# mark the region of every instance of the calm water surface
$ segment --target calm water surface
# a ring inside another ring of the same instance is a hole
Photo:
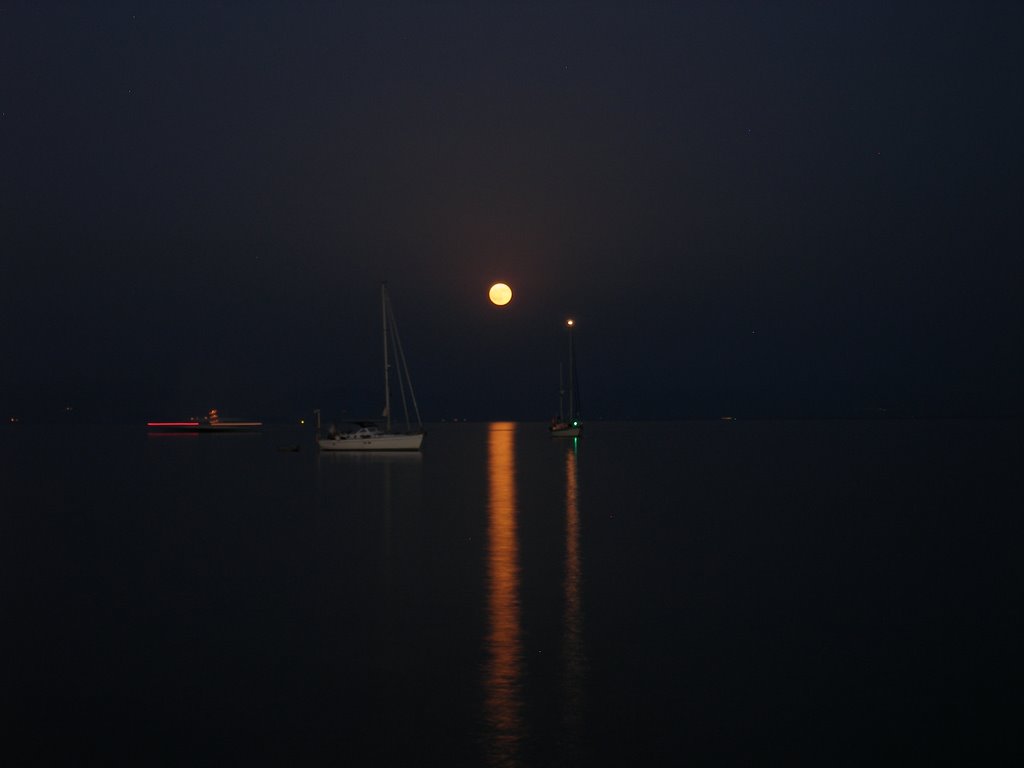
[[[918,760],[963,763],[1022,753],[1022,458],[1019,421],[762,422],[594,423],[580,441],[550,439],[542,423],[441,424],[431,427],[422,455],[318,455],[307,432],[283,426],[255,435],[150,436],[138,428],[4,428],[0,511],[3,702],[8,713],[4,749],[21,764],[115,764],[463,765],[750,764],[778,761],[841,765]]]

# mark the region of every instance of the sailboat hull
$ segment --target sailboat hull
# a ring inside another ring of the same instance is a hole
[[[567,427],[550,427],[550,433],[552,437],[580,437],[582,427],[565,426]]]
[[[317,441],[321,450],[328,451],[417,451],[421,449],[424,433],[402,434],[390,434],[386,433],[369,436],[342,436],[321,438]]]

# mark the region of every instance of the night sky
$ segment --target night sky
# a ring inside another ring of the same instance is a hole
[[[567,356],[566,316],[574,316],[584,418],[621,418],[1020,414],[1024,379],[1022,138],[1024,134],[1024,6],[1019,3],[384,3],[24,3],[0,5],[0,409],[24,422],[64,418],[128,423],[196,415],[216,406],[222,414],[292,421],[319,407],[330,414],[377,415],[381,401],[379,283],[387,280],[425,419],[549,419],[557,407],[558,365]],[[490,306],[486,289],[498,279],[511,284],[516,296],[507,309]]]

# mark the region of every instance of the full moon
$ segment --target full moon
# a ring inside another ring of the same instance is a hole
[[[492,303],[498,306],[503,306],[509,303],[512,298],[512,290],[507,284],[498,282],[491,286],[489,290],[489,298]]]

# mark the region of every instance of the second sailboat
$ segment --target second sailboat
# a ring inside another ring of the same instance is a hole
[[[552,437],[580,437],[582,430],[582,421],[580,415],[578,378],[576,374],[576,366],[573,333],[575,323],[574,319],[569,319],[566,324],[569,336],[568,405],[568,412],[564,411],[563,407],[565,391],[562,387],[561,374],[559,384],[559,412],[558,417],[553,419],[549,429]]]

